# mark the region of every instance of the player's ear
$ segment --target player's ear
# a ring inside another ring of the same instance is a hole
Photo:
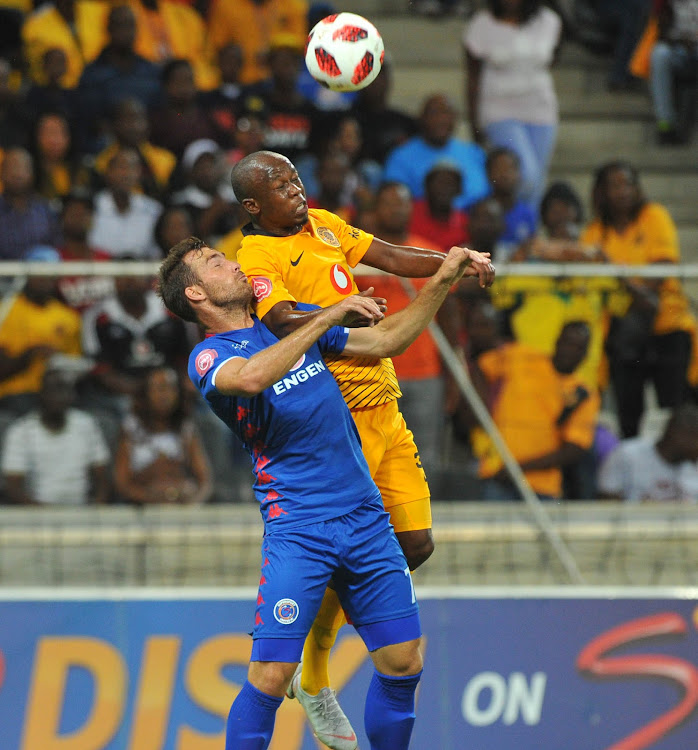
[[[187,299],[191,302],[197,302],[201,301],[205,299],[205,295],[204,290],[197,284],[185,287],[184,293]]]
[[[260,207],[256,199],[252,198],[245,198],[242,202],[242,207],[246,210],[249,215],[255,216],[259,215],[260,211]]]

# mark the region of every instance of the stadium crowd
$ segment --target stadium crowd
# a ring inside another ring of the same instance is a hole
[[[559,116],[551,69],[567,31],[567,19],[536,0],[482,2],[464,27],[466,97],[472,141],[458,136],[459,113],[450,96],[436,91],[424,100],[417,118],[391,106],[392,65],[389,55],[377,80],[361,92],[338,94],[316,85],[302,63],[307,30],[334,8],[301,0],[54,0],[0,0],[0,261],[159,260],[176,243],[194,234],[234,259],[243,237],[244,214],[230,186],[230,170],[241,158],[262,148],[282,153],[295,162],[310,203],[391,243],[443,250],[463,244],[492,255],[495,263],[553,261],[637,264],[681,262],[676,227],[668,210],[645,194],[639,172],[623,160],[596,165],[590,217],[570,184],[548,181]],[[521,278],[504,276],[488,291],[467,280],[454,288],[437,318],[535,492],[545,499],[698,499],[698,332],[688,298],[677,279]],[[186,377],[187,354],[200,338],[199,330],[168,315],[148,277],[91,275],[2,279],[0,313],[0,497],[4,503],[184,503],[249,500],[249,461],[203,404]],[[403,394],[401,407],[430,476],[446,470],[468,474],[473,500],[518,498],[501,458],[448,373],[433,338],[426,332],[394,362]],[[670,82],[696,81],[698,6],[697,0],[638,0],[631,30],[624,15],[605,20],[622,28],[607,85],[613,90],[629,88],[648,75],[660,143],[669,146],[688,139]],[[385,276],[358,276],[360,288],[374,287],[393,312],[403,308],[422,283]],[[657,440],[641,433],[646,383],[654,385],[657,403],[674,414]],[[597,3],[609,12],[624,3]]]

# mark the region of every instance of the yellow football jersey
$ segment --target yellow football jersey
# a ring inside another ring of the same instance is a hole
[[[373,236],[349,225],[333,213],[319,209],[310,209],[308,221],[301,232],[294,235],[281,237],[265,233],[248,224],[243,230],[244,238],[237,254],[237,260],[252,284],[255,292],[257,316],[261,319],[278,303],[283,301],[300,302],[327,307],[358,291],[351,269],[359,263],[373,240]],[[349,357],[326,355],[326,360],[350,409],[359,409],[376,406],[398,398],[401,394],[391,360],[366,357]]]

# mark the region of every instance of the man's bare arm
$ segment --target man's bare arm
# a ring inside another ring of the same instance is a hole
[[[403,277],[424,277],[433,276],[441,265],[446,255],[438,251],[415,247],[395,245],[375,237],[363,257],[361,262],[372,267]],[[483,288],[491,286],[494,280],[495,272],[488,253],[481,253],[463,247],[468,257],[468,263],[463,275],[467,276],[478,277],[480,284]]]
[[[298,310],[291,301],[282,301],[273,306],[261,321],[280,339],[297,330],[303,325],[311,321],[323,312],[323,308],[312,310]],[[385,299],[372,296],[372,288],[360,293],[360,296],[372,298],[384,315],[387,310],[387,303]],[[359,327],[370,325],[369,319],[357,315],[346,327]]]
[[[230,359],[219,368],[216,375],[216,390],[225,395],[235,395],[251,397],[263,391],[284,376],[298,360],[323,334],[335,325],[346,326],[354,322],[358,318],[365,319],[370,326],[383,319],[384,315],[373,299],[368,296],[353,295],[332,306],[319,311],[303,325],[275,344],[247,359],[238,357]]]
[[[451,286],[460,279],[468,266],[469,258],[466,248],[453,247],[437,272],[427,283],[416,297],[407,307],[386,319],[373,328],[351,329],[343,354],[349,356],[356,355],[380,357],[395,356],[405,351],[410,344],[419,336],[433,318],[449,292]]]

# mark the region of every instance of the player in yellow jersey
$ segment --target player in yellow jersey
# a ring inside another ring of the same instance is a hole
[[[280,337],[289,333],[318,313],[296,309],[297,301],[327,307],[358,291],[351,270],[360,262],[391,273],[409,277],[433,276],[446,255],[437,251],[393,245],[349,225],[329,211],[308,208],[303,186],[294,165],[283,155],[261,150],[244,158],[234,167],[231,178],[236,196],[252,220],[243,229],[244,237],[236,258],[253,285],[257,316]],[[353,415],[361,437],[363,451],[411,570],[422,564],[433,552],[429,489],[412,433],[408,430],[396,403],[401,394],[392,363],[389,359],[331,357],[326,360]],[[349,720],[337,723],[339,707],[329,689],[328,658],[339,628],[345,621],[336,593],[329,589],[305,645],[302,672],[294,677],[288,692],[300,700],[317,736],[334,750],[353,750],[357,745]],[[491,286],[495,272],[488,255],[469,250],[470,264],[465,275],[478,277],[482,287]]]

